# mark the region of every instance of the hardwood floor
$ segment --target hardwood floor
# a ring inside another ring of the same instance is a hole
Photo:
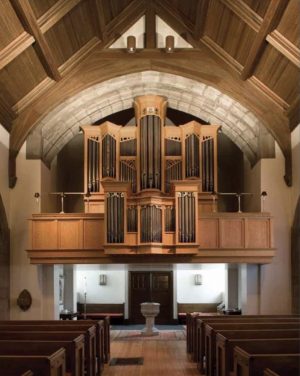
[[[111,358],[122,357],[144,357],[144,365],[139,365],[113,366],[105,365],[103,376],[119,375],[126,376],[166,376],[170,375],[175,376],[200,376],[195,363],[189,361],[186,351],[186,343],[181,332],[174,335],[167,335],[163,332],[160,337],[153,337],[149,339],[133,336],[120,336],[113,335],[111,345]]]

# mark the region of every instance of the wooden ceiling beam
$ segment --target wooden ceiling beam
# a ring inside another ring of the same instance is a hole
[[[280,33],[276,30],[275,30],[270,34],[268,35],[266,39],[276,50],[282,54],[295,65],[299,68],[300,68],[300,49],[292,43]]]
[[[198,0],[197,11],[195,25],[194,35],[196,40],[200,40],[204,33],[206,20],[208,9],[209,4],[209,0]]]
[[[145,48],[149,48],[150,49],[156,48],[156,16],[155,11],[153,7],[152,1],[147,2],[147,9],[145,15]]]
[[[25,29],[29,33],[34,36],[35,40],[35,48],[42,64],[48,75],[55,80],[58,81],[62,78],[61,77],[56,65],[54,57],[47,42],[38,25],[34,13],[27,0],[11,0],[11,2],[17,15]]]
[[[294,101],[293,101],[286,112],[286,114],[289,119],[290,130],[293,131],[300,122],[300,95],[298,94]]]
[[[248,6],[241,0],[219,0],[237,16],[242,20],[255,31],[259,33],[263,20],[259,15]]]
[[[40,29],[41,33],[45,33],[58,22],[76,6],[83,0],[58,0],[53,6],[40,17],[38,18],[37,23],[37,24]]]
[[[257,63],[266,45],[266,38],[268,34],[274,30],[277,26],[286,7],[286,0],[271,0],[262,23],[259,31],[257,34],[249,52],[248,56],[241,75],[242,80],[245,80],[250,77],[253,73],[255,69]]]
[[[105,38],[103,42],[103,47],[108,47],[116,40],[137,21],[141,17],[144,15],[146,6],[145,0],[132,0],[126,8],[108,23],[105,27],[104,34],[105,32]]]
[[[91,18],[96,34],[99,38],[99,39],[103,41],[104,37],[105,22],[103,8],[103,1],[98,2],[97,0],[88,0],[89,2],[89,9]]]
[[[0,122],[9,133],[13,125],[12,124],[13,120],[15,119],[17,115],[16,114],[8,104],[3,93],[0,93]]]
[[[17,57],[23,52],[30,46],[34,43],[35,39],[29,34],[25,31],[21,34],[3,49],[0,52],[0,70],[2,69]]]
[[[177,9],[167,0],[162,1],[160,0],[153,0],[154,8],[158,16],[160,17],[170,26],[183,38],[191,45],[196,48],[201,47],[201,43],[194,38],[194,25],[185,17],[181,14],[179,14]]]

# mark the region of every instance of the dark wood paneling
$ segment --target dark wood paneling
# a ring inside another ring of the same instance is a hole
[[[295,44],[300,49],[300,25],[299,21],[300,9],[300,0],[290,0],[287,5],[287,7],[279,24],[277,30],[282,34],[290,41]]]
[[[92,24],[90,17],[89,10],[87,2],[83,2],[74,8],[48,31],[45,35],[47,41],[52,50],[58,64],[61,65],[90,40],[94,35]]]
[[[99,1],[103,1],[103,6],[105,14],[105,18],[106,24],[110,22],[113,19],[133,1],[131,0],[97,0]]]
[[[194,23],[195,23],[197,15],[197,10],[198,0],[191,0],[187,1],[177,0],[170,0],[170,3],[172,3],[172,5],[178,9],[178,12],[185,16],[187,18]],[[199,0],[201,1],[203,0]]]
[[[6,0],[4,1],[0,1],[0,50],[6,46],[11,42],[24,31],[24,30],[15,13],[10,3]]]
[[[31,46],[26,50],[14,60],[4,68],[0,72],[0,87],[4,87],[7,93],[9,93],[10,99],[13,104],[17,102],[28,93],[37,85],[47,76],[45,71],[33,48]]]
[[[55,4],[59,1],[57,0],[30,0],[30,4],[33,10],[36,17],[37,18],[38,18],[42,15],[48,10]]]
[[[269,1],[263,0],[244,0],[242,1],[259,15],[263,18],[265,14],[269,4]]]
[[[265,50],[263,55],[258,65],[254,74],[255,76],[280,97],[290,104],[295,100],[297,95],[299,92],[299,85],[300,73],[299,69],[279,52],[269,45],[268,45]]]
[[[208,17],[206,23],[205,34],[207,35],[231,56],[241,64],[245,64],[249,50],[254,40],[256,33],[244,22],[222,3],[216,0],[212,0],[209,4]]]

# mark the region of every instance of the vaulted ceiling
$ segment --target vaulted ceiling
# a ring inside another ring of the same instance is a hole
[[[241,106],[238,110],[246,109],[277,141],[286,158],[286,181],[291,184],[290,156],[290,133],[299,122],[300,115],[299,86],[300,51],[300,35],[299,24],[300,4],[298,0],[76,0],[0,0],[0,122],[10,133],[10,174],[12,187],[16,179],[14,160],[24,141],[53,113],[51,120],[59,128],[60,117],[54,115],[74,98],[78,98],[84,91],[111,79],[140,72],[154,71],[171,75],[181,76],[222,94]],[[145,14],[145,47],[132,54],[127,53],[125,49],[108,49],[111,44]],[[156,45],[156,15],[163,20],[194,48],[190,49],[179,48],[169,55]],[[209,110],[210,114],[218,110],[217,102]],[[234,132],[234,117],[229,128]],[[84,102],[76,102],[84,111]],[[241,128],[237,137],[243,139]],[[201,103],[204,112],[206,102]],[[221,111],[218,115],[222,123]],[[168,90],[164,81],[164,90]]]

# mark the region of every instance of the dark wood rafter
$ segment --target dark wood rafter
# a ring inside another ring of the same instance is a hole
[[[100,40],[103,40],[103,32],[105,24],[103,23],[104,19],[104,15],[101,11],[99,4],[97,0],[88,0],[89,2],[90,15],[93,25],[93,27],[97,36]]]
[[[269,44],[271,45],[288,59],[299,68],[300,68],[300,49],[298,48],[280,33],[276,30],[275,30],[270,34],[268,35],[266,39]]]
[[[12,127],[12,123],[15,118],[16,118],[16,114],[7,103],[7,102],[4,95],[0,92],[0,122],[5,128],[8,132],[10,132]]]
[[[105,26],[104,32],[106,36],[105,41],[104,39],[103,47],[108,47],[115,41],[127,30],[141,17],[145,14],[145,0],[132,0],[127,7]]]
[[[156,18],[155,11],[153,7],[152,1],[149,1],[145,15],[145,48],[149,49],[153,49],[156,48]]]
[[[199,0],[198,3],[197,7],[197,11],[195,25],[194,35],[196,40],[200,40],[204,33],[207,14],[208,9],[209,5],[209,0]]]
[[[286,0],[271,0],[268,8],[260,28],[254,41],[251,48],[242,72],[241,75],[242,80],[245,80],[250,77],[253,73],[255,69],[257,63],[266,45],[266,38],[268,34],[274,30],[277,26],[281,18],[285,8],[286,4]]]
[[[183,15],[178,13],[177,9],[168,1],[166,0],[162,2],[158,0],[153,0],[153,3],[156,14],[161,18],[179,34],[183,38],[190,44],[195,48],[199,48],[202,44],[194,38],[194,25],[187,19]]]
[[[291,105],[289,107],[287,111],[286,112],[287,118],[288,116],[290,124],[290,129],[292,132],[295,128],[300,122],[300,95],[298,95]]]
[[[57,81],[59,81],[61,78],[58,68],[50,48],[47,42],[38,25],[32,9],[29,3],[25,0],[11,0],[13,6],[16,12],[16,13],[24,27],[27,32],[34,36],[36,42],[34,46],[44,68],[50,77]]]
[[[38,18],[37,23],[40,30],[43,34],[45,33],[58,22],[83,0],[58,0],[49,10],[40,17]]]
[[[90,0],[95,3],[93,8],[91,8],[91,12],[93,12],[93,10],[97,17],[97,21],[100,34],[100,38],[103,44],[105,44],[107,39],[106,31],[105,26],[106,28],[106,23],[104,14],[104,5],[103,0]]]

